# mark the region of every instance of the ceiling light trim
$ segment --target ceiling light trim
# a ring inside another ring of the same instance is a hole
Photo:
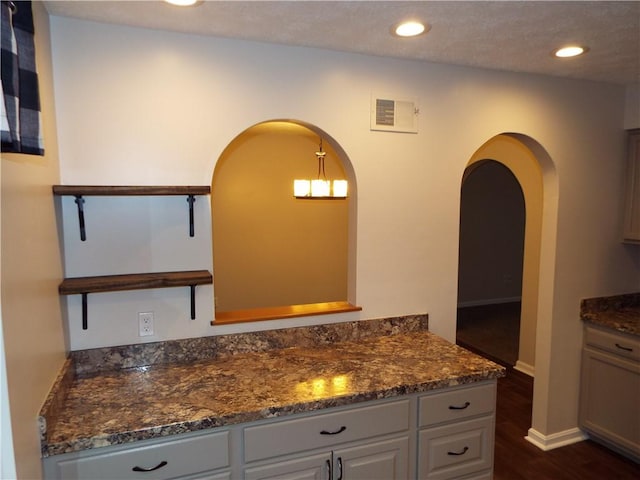
[[[573,44],[571,45],[567,45],[554,50],[552,54],[554,57],[562,59],[567,58],[573,58],[584,55],[589,51],[588,47],[577,44]]]
[[[428,23],[417,20],[407,20],[397,23],[392,26],[390,30],[392,35],[396,37],[403,38],[413,38],[418,37],[424,35],[430,31],[431,27]]]

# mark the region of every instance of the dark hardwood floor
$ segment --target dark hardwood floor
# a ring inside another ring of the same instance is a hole
[[[533,382],[532,378],[508,367],[507,376],[498,380],[495,451],[494,480],[640,480],[640,465],[590,440],[544,452],[524,439],[531,424]]]

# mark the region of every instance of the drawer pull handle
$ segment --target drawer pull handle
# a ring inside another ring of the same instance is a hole
[[[617,343],[615,343],[615,346],[619,349],[624,350],[630,352],[634,351],[632,350],[634,349],[630,347],[626,347],[621,345]]]
[[[338,430],[331,432],[326,430],[322,430],[320,433],[320,434],[325,435],[336,435],[341,433],[346,430],[347,427],[345,426],[341,426]]]
[[[470,402],[466,401],[468,402],[463,403],[465,404],[461,406],[450,405],[449,408],[449,409],[454,410],[463,410],[469,407],[470,406]]]
[[[454,452],[450,451],[446,453],[449,455],[454,456],[460,456],[465,454],[469,449],[469,447],[465,446],[462,451],[458,452]]]
[[[136,472],[149,472],[157,470],[167,465],[167,461],[161,461],[159,464],[154,467],[149,468],[145,468],[137,466],[133,467],[132,470]]]

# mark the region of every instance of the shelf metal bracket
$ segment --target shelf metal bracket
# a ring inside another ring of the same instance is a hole
[[[82,328],[83,330],[87,330],[88,326],[88,322],[87,317],[88,317],[87,310],[88,310],[87,303],[87,298],[88,294],[86,293],[82,293]]]
[[[190,285],[190,296],[191,316],[191,320],[195,320],[196,316],[195,299],[195,289],[196,285]]]
[[[83,206],[85,201],[82,195],[75,195],[75,202],[77,205],[79,225],[80,231],[80,235],[81,241],[86,241],[86,233],[85,226],[84,211]]]
[[[189,204],[189,235],[190,237],[194,237],[194,211],[193,207],[194,203],[196,200],[194,195],[188,195],[187,201]],[[192,317],[193,319],[193,315],[192,313]]]

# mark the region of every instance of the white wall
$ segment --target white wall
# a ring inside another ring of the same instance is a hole
[[[362,312],[285,321],[211,328],[213,289],[199,287],[197,321],[186,320],[187,296],[175,290],[89,295],[89,331],[80,331],[79,299],[69,299],[71,349],[139,342],[135,327],[136,311],[151,309],[160,317],[150,341],[275,327],[429,312],[431,330],[453,341],[455,337],[460,186],[462,174],[470,157],[485,141],[502,132],[524,133],[539,142],[555,163],[559,194],[547,200],[558,208],[558,230],[544,233],[552,242],[554,263],[542,268],[554,283],[553,308],[544,313],[555,340],[543,352],[557,367],[536,400],[555,408],[537,417],[537,430],[545,435],[577,425],[577,391],[581,329],[578,313],[580,298],[637,290],[638,252],[620,245],[624,142],[623,125],[625,91],[621,87],[433,64],[111,26],[62,18],[51,20],[62,181],[67,184],[209,184],[217,158],[232,139],[249,126],[268,119],[298,119],[327,131],[344,149],[352,162],[357,182],[357,302]],[[204,202],[197,202],[196,239],[188,240],[181,233],[182,219],[171,199],[97,199],[90,207],[111,212],[92,213],[86,245],[71,241],[65,250],[67,274],[88,274],[137,267],[161,271],[173,266],[211,268],[209,221]],[[392,92],[399,98],[418,98],[421,110],[418,135],[369,131],[369,105],[371,92]],[[63,201],[65,238],[78,235],[75,207],[70,199]],[[133,256],[126,251],[131,243],[143,248]]]
[[[65,359],[66,352],[65,337],[58,288],[62,275],[62,263],[51,184],[59,183],[58,149],[56,136],[48,14],[41,2],[33,2],[36,60],[39,81],[45,152],[44,156],[2,153],[1,170],[1,257],[2,261],[1,278],[2,323],[13,445],[17,477],[21,479],[36,479],[41,476],[39,435],[37,421],[39,411]],[[10,467],[5,474],[2,470],[2,478],[10,478]],[[2,461],[4,465],[6,451],[3,445]],[[9,467],[12,459],[7,458]],[[5,426],[3,418],[3,438]]]

